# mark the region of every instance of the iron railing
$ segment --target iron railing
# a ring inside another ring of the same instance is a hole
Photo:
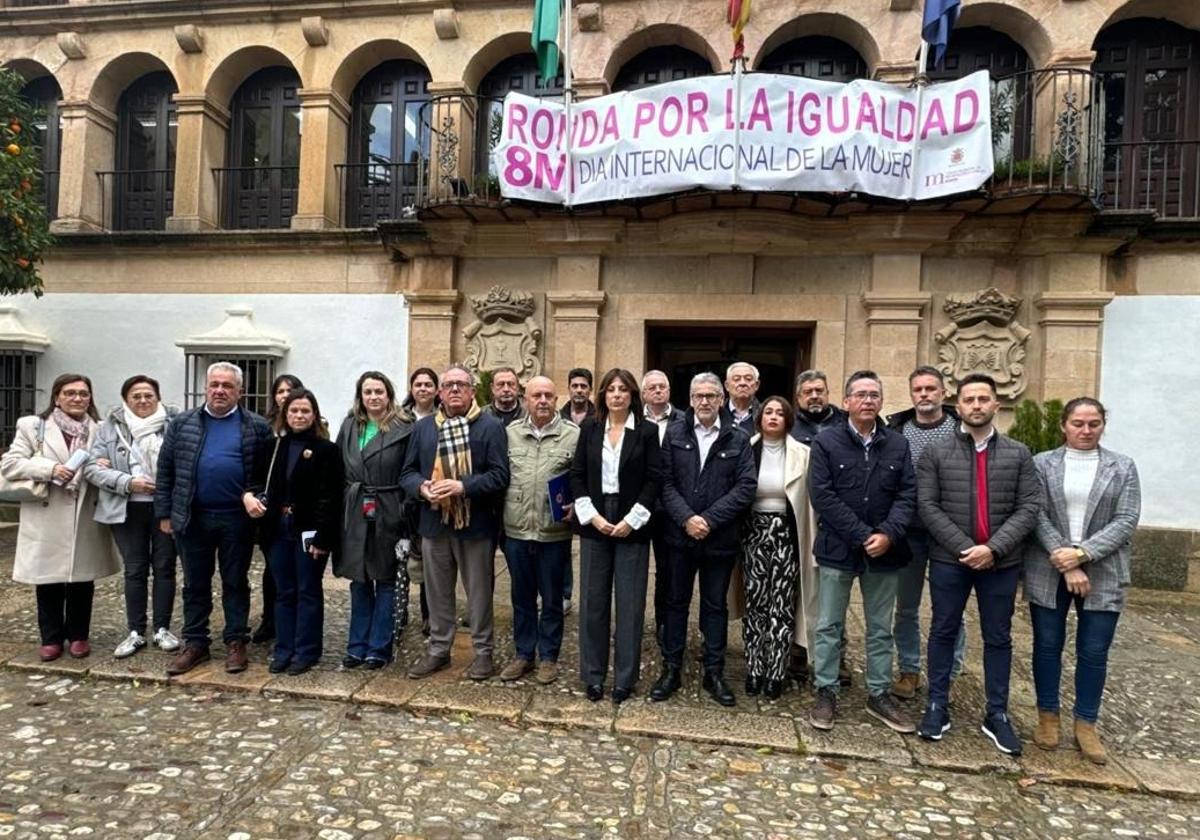
[[[43,203],[46,213],[47,221],[52,221],[57,218],[57,212],[59,181],[59,170],[43,170],[41,182]]]
[[[148,169],[144,170],[119,170],[98,172],[101,188],[101,199],[104,215],[103,223],[106,230],[123,231],[148,230],[165,230],[166,220],[173,212],[174,183],[175,175],[174,169]]]
[[[359,164],[340,164],[335,166],[340,200],[339,221],[342,227],[370,227],[380,221],[401,219],[414,213],[420,196],[419,185],[423,178],[422,172],[428,164],[427,159],[405,163],[382,161]]]
[[[1112,142],[1105,145],[1105,168],[1102,207],[1113,210],[1146,210],[1156,212],[1160,218],[1200,218],[1200,139]]]
[[[225,229],[276,229],[289,227],[292,215],[296,213],[299,177],[299,165],[286,166],[251,166],[216,168],[212,170],[216,179],[219,199],[219,217]]]

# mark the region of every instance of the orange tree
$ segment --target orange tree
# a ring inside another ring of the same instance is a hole
[[[42,167],[40,150],[37,146],[34,124],[36,114],[34,108],[19,94],[24,83],[21,75],[6,69],[0,69],[0,193],[0,295],[31,291],[39,297],[42,293],[42,281],[37,268],[44,251],[51,241],[41,185]]]

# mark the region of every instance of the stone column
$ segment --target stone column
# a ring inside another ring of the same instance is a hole
[[[573,367],[584,367],[596,373],[600,311],[607,297],[600,287],[601,256],[585,256],[562,256],[557,259],[557,272],[553,289],[547,292],[546,297],[551,309],[551,328],[548,333],[545,369],[554,380],[561,394],[566,395],[567,375]]]
[[[1052,254],[1047,257],[1048,289],[1034,297],[1034,304],[1040,313],[1042,360],[1042,399],[1069,399],[1080,395],[1097,396],[1101,363],[1101,329],[1104,309],[1115,296],[1104,289],[1104,256],[1097,254]]]
[[[920,291],[921,279],[921,256],[917,254],[875,255],[873,261],[872,290],[863,293],[862,300],[866,310],[869,336],[869,365],[883,380],[885,403],[889,411],[910,405],[907,387],[907,377],[920,362],[924,354],[920,352],[920,330],[931,297],[929,293]]]
[[[454,359],[454,330],[457,306],[460,294],[454,287],[455,273],[455,258],[442,256],[418,256],[413,258],[408,279],[409,288],[402,292],[409,307],[408,367],[428,366],[440,371]]]
[[[98,231],[104,228],[105,202],[111,202],[112,194],[103,194],[97,172],[114,169],[115,151],[116,115],[88,100],[72,100],[59,103],[59,115],[62,122],[62,147],[59,164],[58,216],[50,225],[51,232]]]
[[[301,108],[303,131],[300,154],[299,185],[296,214],[292,217],[290,226],[294,229],[322,229],[344,225],[341,210],[343,191],[337,177],[336,165],[345,163],[350,119],[350,106],[332,89],[305,89],[298,92]]]
[[[199,231],[220,227],[220,198],[214,169],[222,167],[225,159],[231,112],[202,94],[175,94],[174,99],[177,110],[177,130],[173,214],[165,220],[167,231]]]

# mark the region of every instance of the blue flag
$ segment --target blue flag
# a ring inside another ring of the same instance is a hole
[[[950,35],[960,11],[960,0],[925,0],[922,28],[922,37],[934,50],[934,67],[942,66]],[[918,72],[924,72],[926,68],[920,68]]]

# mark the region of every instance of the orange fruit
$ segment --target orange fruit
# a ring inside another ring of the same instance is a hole
[[[31,264],[29,260],[20,256],[16,261],[17,265],[23,269],[28,268]]]
[[[15,156],[21,154],[21,147],[15,143],[11,143],[6,146],[5,151],[10,155]]]

